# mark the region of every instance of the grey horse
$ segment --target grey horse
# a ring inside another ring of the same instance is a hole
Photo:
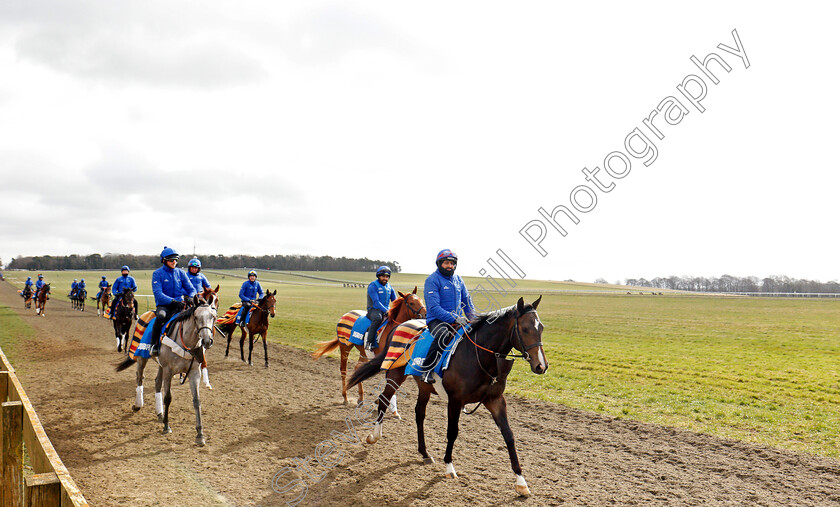
[[[206,443],[202,427],[199,391],[200,373],[200,366],[204,358],[204,351],[213,345],[213,330],[217,314],[214,304],[195,297],[194,306],[184,311],[176,317],[170,327],[168,335],[163,337],[158,358],[159,368],[155,382],[155,411],[160,422],[164,423],[163,434],[172,433],[169,423],[169,408],[171,401],[171,382],[174,375],[183,374],[188,378],[196,417],[196,444],[202,447]],[[137,382],[135,403],[133,409],[138,412],[143,405],[143,373],[149,358],[138,357],[136,377]],[[128,358],[117,366],[117,371],[121,371],[131,366],[136,360]]]

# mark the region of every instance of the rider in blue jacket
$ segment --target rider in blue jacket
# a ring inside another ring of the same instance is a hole
[[[448,346],[455,334],[454,323],[462,327],[468,324],[468,319],[475,317],[475,311],[466,286],[460,276],[454,273],[457,265],[457,255],[450,250],[445,249],[437,254],[436,264],[438,269],[425,280],[424,292],[427,309],[427,324],[430,332],[434,338],[421,369],[425,371],[422,380],[428,383],[435,383],[432,374],[443,350]]]
[[[75,297],[77,291],[78,285],[78,280],[74,279],[71,285],[71,290],[69,294],[70,298]]]
[[[81,295],[83,298],[86,293],[86,286],[84,278],[82,278],[79,283],[77,287],[77,295]]]
[[[187,275],[190,282],[194,287],[197,293],[202,293],[205,289],[210,288],[210,284],[205,275],[200,273],[201,267],[201,263],[199,259],[195,257],[189,261]]]
[[[130,271],[129,266],[125,265],[121,269],[121,276],[116,279],[112,287],[112,295],[114,299],[111,305],[110,314],[114,317],[116,309],[122,300],[123,296],[125,290],[137,291],[137,285],[135,279],[129,275]],[[134,311],[136,316],[138,310],[138,304],[136,298],[134,301]]]
[[[391,302],[396,299],[396,291],[388,284],[391,274],[391,269],[387,266],[380,266],[376,272],[377,279],[370,283],[367,289],[367,317],[370,321],[370,325],[365,338],[365,348],[372,351],[376,333],[387,313]]]
[[[24,291],[21,292],[21,297],[23,297],[26,287],[30,287],[29,288],[31,294],[33,290],[33,284],[31,276],[28,276],[26,281],[25,282],[25,286]]]
[[[107,279],[103,274],[102,279],[99,283],[98,287],[100,289],[95,298],[98,302],[100,299],[102,294],[106,288],[110,285]]]
[[[237,317],[236,323],[242,326],[246,326],[248,319],[248,313],[251,307],[258,299],[263,297],[263,290],[260,284],[256,281],[257,277],[257,271],[251,270],[248,274],[248,279],[242,285],[239,294],[240,299],[242,303],[242,308]]]
[[[35,284],[35,289],[36,293],[40,291],[43,286],[47,284],[44,280],[44,275],[40,274],[39,273],[37,282]]]
[[[164,265],[156,270],[152,276],[152,290],[155,298],[156,308],[156,316],[152,333],[152,355],[158,355],[160,346],[160,336],[164,326],[171,316],[184,308],[183,295],[191,298],[196,295],[195,289],[187,277],[185,272],[176,268],[179,255],[173,248],[165,247],[160,255],[161,261]]]

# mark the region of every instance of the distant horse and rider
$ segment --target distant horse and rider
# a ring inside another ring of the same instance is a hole
[[[124,349],[127,354],[130,338],[130,332],[133,322],[137,319],[136,310],[136,301],[134,296],[134,292],[130,289],[125,289],[122,294],[122,298],[114,310],[114,315],[112,315],[114,329],[118,352],[122,352]]]
[[[269,316],[274,319],[276,308],[276,299],[277,289],[272,292],[267,290],[265,295],[257,301],[257,304],[251,307],[250,319],[243,315],[238,326],[241,331],[240,342],[240,353],[241,359],[244,363],[244,341],[247,333],[249,340],[249,346],[248,365],[252,365],[252,356],[254,337],[261,336],[264,347],[265,367],[268,368],[267,341],[267,333],[269,326]],[[229,317],[234,310],[238,311],[241,306],[241,302],[231,306],[226,318],[219,319],[217,328],[227,336],[227,344],[224,357],[228,357],[232,336],[238,324]]]
[[[448,415],[447,445],[444,459],[447,477],[457,477],[452,460],[454,444],[458,434],[459,418],[465,405],[472,403],[483,404],[490,412],[501,432],[509,453],[512,469],[516,476],[515,491],[522,496],[530,496],[530,491],[524,478],[515,447],[514,438],[508,422],[504,393],[507,377],[512,367],[513,358],[520,357],[529,362],[532,372],[542,374],[546,372],[548,364],[542,345],[543,326],[536,312],[541,297],[531,304],[525,304],[522,298],[511,307],[477,317],[459,332],[462,337],[453,341],[448,350],[454,349],[448,360],[448,368],[442,371],[442,386],[447,397]],[[373,431],[366,439],[370,445],[381,439],[383,419],[390,400],[407,377],[406,368],[412,365],[411,351],[419,342],[415,341],[409,346],[401,349],[394,344],[358,369],[349,380],[348,388],[379,373],[387,357],[390,361],[386,374],[386,386],[378,402],[378,416]],[[418,438],[418,450],[426,463],[434,463],[434,459],[427,452],[424,433],[424,423],[427,404],[432,394],[438,394],[434,386],[420,380],[420,376],[414,376],[420,391],[415,409]],[[403,333],[409,335],[422,327],[422,322],[410,321],[397,327],[392,335]],[[514,348],[521,354],[510,354]]]
[[[106,317],[106,310],[109,306],[111,298],[111,293],[112,287],[110,284],[102,290],[102,292],[98,299],[95,297],[91,297],[91,299],[96,301],[97,305],[97,315],[99,316]]]
[[[46,302],[49,298],[51,288],[49,283],[42,286],[37,292],[34,298],[35,299],[36,315],[41,315],[43,318],[45,315],[45,308]]]
[[[169,422],[169,409],[171,401],[171,383],[174,375],[181,375],[189,382],[196,419],[196,436],[195,441],[198,446],[204,446],[206,441],[203,431],[199,390],[201,364],[205,362],[205,350],[212,347],[217,304],[215,292],[211,291],[213,295],[208,295],[209,301],[203,296],[196,295],[192,301],[193,306],[182,311],[170,320],[166,333],[162,339],[158,358],[159,368],[155,382],[155,412],[164,426],[163,433],[168,434],[172,432]],[[116,366],[116,371],[123,371],[136,363],[136,399],[133,408],[136,412],[144,406],[143,391],[143,373],[149,358],[130,354],[128,358]]]
[[[360,352],[354,372],[358,370],[364,363],[368,361],[363,344],[363,336],[353,336],[353,332],[359,333],[358,328],[366,326],[367,319],[360,321],[365,314],[364,310],[354,310],[344,314],[340,319],[336,327],[336,338],[330,341],[319,343],[317,349],[312,353],[312,357],[317,359],[338,347],[340,351],[340,370],[342,382],[342,393],[344,404],[348,403],[347,393],[348,389],[346,380],[348,357],[354,348]],[[391,331],[398,325],[411,319],[426,318],[426,308],[422,301],[417,295],[417,286],[408,295],[398,291],[399,297],[392,302],[389,309],[386,322],[378,334],[378,340],[373,340],[376,345],[373,351],[374,357],[387,348],[390,342]],[[360,405],[364,398],[363,386],[360,382],[358,386],[359,394],[358,402]],[[396,409],[396,396],[391,410],[398,416]]]
[[[71,307],[74,309],[80,311],[84,311],[87,294],[86,288],[78,288],[70,295]]]
[[[25,286],[21,293],[24,300],[25,309],[30,309],[31,307],[32,301],[34,297],[34,292],[31,285],[25,285]]]

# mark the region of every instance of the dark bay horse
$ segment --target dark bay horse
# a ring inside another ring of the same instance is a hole
[[[522,496],[530,495],[516,452],[513,434],[508,423],[504,393],[507,376],[511,369],[513,360],[508,358],[512,349],[516,349],[529,362],[533,373],[544,374],[548,367],[541,340],[544,328],[536,311],[542,296],[532,304],[526,305],[521,297],[514,306],[481,316],[471,322],[464,337],[456,349],[443,376],[442,384],[448,399],[448,417],[447,446],[444,458],[447,477],[457,478],[452,459],[453,449],[458,433],[459,416],[467,403],[481,403],[488,409],[501,432],[507,447],[513,471],[516,476],[515,491]],[[373,432],[366,438],[369,444],[375,444],[382,436],[382,423],[389,401],[406,377],[405,367],[390,369],[386,375],[386,387],[378,401],[378,417]],[[432,393],[437,394],[434,387],[415,377],[419,390],[416,412],[419,451],[426,463],[435,463],[425,449],[424,424],[426,406]],[[386,354],[382,353],[362,367],[350,378],[349,387],[378,373]]]
[[[124,289],[122,299],[114,310],[113,323],[117,345],[117,351],[121,353],[124,349],[127,354],[131,337],[130,332],[133,321],[136,319],[134,292],[130,289]]]
[[[244,342],[247,331],[249,339],[249,351],[248,364],[252,366],[252,354],[254,338],[259,335],[262,339],[264,347],[265,361],[265,367],[268,368],[267,345],[266,340],[269,323],[268,319],[269,315],[274,319],[275,315],[276,295],[277,291],[272,292],[267,290],[264,297],[258,301],[258,304],[253,307],[254,309],[247,327],[243,324],[239,326],[241,330],[240,345],[241,360],[245,362],[244,353]],[[221,331],[227,335],[227,344],[225,357],[228,356],[231,339],[236,327],[236,323],[230,323],[219,327]],[[242,323],[247,316],[242,315]]]
[[[210,348],[214,342],[212,337],[216,316],[215,308],[205,301],[200,301],[196,295],[193,301],[194,306],[182,312],[174,319],[170,329],[171,337],[163,337],[158,358],[159,368],[155,382],[155,411],[158,416],[158,420],[164,424],[163,434],[172,433],[169,423],[169,409],[171,401],[171,382],[174,375],[183,374],[189,381],[195,411],[197,435],[195,441],[197,445],[202,446],[206,444],[201,418],[201,409],[199,393],[200,365],[204,359],[204,350]],[[149,358],[137,358],[137,378],[136,399],[133,408],[137,412],[143,405],[143,373]],[[116,367],[116,371],[124,371],[136,362],[129,357]]]
[[[77,289],[74,294],[70,297],[72,308],[80,311],[84,311],[85,304],[87,295],[86,289]]]
[[[388,322],[379,335],[378,345],[373,351],[376,356],[388,347],[391,331],[398,325],[410,319],[425,318],[426,310],[422,300],[416,295],[417,288],[416,285],[412,293],[404,294],[398,291],[399,297],[391,303],[387,316]],[[349,354],[355,347],[359,352],[359,357],[354,371],[359,369],[362,364],[368,361],[363,345],[357,345],[350,343],[344,344],[338,336],[331,341],[319,343],[316,351],[312,353],[312,357],[317,359],[338,347],[340,348],[340,370],[342,382],[342,393],[344,404],[348,404],[347,391],[347,365]],[[360,381],[358,385],[359,394],[358,403],[361,404],[364,398],[363,386]],[[398,418],[399,416],[396,407],[396,398],[394,396],[392,410]],[[351,312],[347,312],[340,321],[346,318]]]
[[[45,315],[45,305],[47,300],[50,293],[50,284],[46,284],[38,290],[34,298],[35,299],[36,315],[41,315],[43,318]]]
[[[33,297],[33,290],[31,285],[26,285],[23,290],[22,293],[24,300],[25,309],[30,309]]]
[[[104,288],[100,297],[97,301],[97,315],[104,317],[105,315],[105,311],[109,306],[110,302],[112,285],[109,284],[106,288]],[[96,300],[95,296],[90,298],[93,300]]]

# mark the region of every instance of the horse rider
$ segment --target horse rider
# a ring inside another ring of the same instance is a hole
[[[387,314],[390,303],[396,299],[396,291],[390,286],[389,281],[391,274],[391,269],[387,266],[380,266],[376,272],[377,279],[373,281],[368,285],[367,292],[367,317],[370,321],[370,325],[365,340],[364,348],[368,350],[373,350],[374,346],[376,333],[383,320]]]
[[[78,280],[74,279],[71,285],[71,290],[69,294],[71,298],[75,297],[78,289]]]
[[[36,283],[35,284],[35,293],[37,294],[46,283],[44,280],[44,276],[42,274],[38,274],[38,279]]]
[[[202,293],[205,289],[210,288],[210,284],[205,275],[200,273],[201,267],[201,261],[195,257],[189,261],[187,275],[190,282],[194,287],[197,293]]]
[[[464,328],[475,315],[475,310],[465,284],[461,277],[455,273],[457,262],[457,255],[449,249],[444,249],[439,252],[436,259],[437,270],[427,277],[425,282],[424,291],[427,310],[427,322],[428,328],[433,337],[432,344],[427,354],[422,369],[425,372],[421,379],[428,384],[434,384],[433,372],[440,355],[445,348],[449,345],[455,334],[454,324]]]
[[[256,304],[256,300],[263,297],[263,290],[260,284],[257,280],[257,273],[254,269],[248,272],[248,279],[242,285],[239,294],[240,299],[242,303],[242,309],[239,314],[237,321],[237,325],[245,326],[247,322],[248,314],[252,305]]]
[[[31,276],[28,276],[25,282],[24,292],[21,292],[21,297],[23,297],[23,293],[25,292],[27,287],[29,288],[31,294],[33,290],[33,287],[32,289],[33,284]]]
[[[99,291],[96,295],[95,299],[98,301],[100,300],[102,294],[106,288],[110,285],[108,281],[107,282],[107,277],[103,275],[101,281],[100,281],[98,286],[100,290]]]
[[[152,279],[152,290],[155,298],[156,308],[155,312],[156,316],[152,333],[152,346],[151,355],[158,356],[160,347],[160,337],[164,326],[171,316],[184,309],[183,296],[191,298],[196,295],[196,291],[183,270],[176,268],[179,255],[174,249],[165,246],[160,255],[162,266],[153,272]]]
[[[130,271],[129,266],[125,265],[121,267],[121,277],[117,277],[112,287],[112,295],[114,299],[111,304],[110,315],[115,316],[116,309],[123,299],[123,295],[125,290],[137,291],[137,285],[135,279],[129,275]],[[136,317],[138,310],[138,304],[136,298],[134,301],[134,312]]]
[[[79,283],[76,291],[77,295],[84,296],[86,293],[86,284],[84,278],[82,278]]]

